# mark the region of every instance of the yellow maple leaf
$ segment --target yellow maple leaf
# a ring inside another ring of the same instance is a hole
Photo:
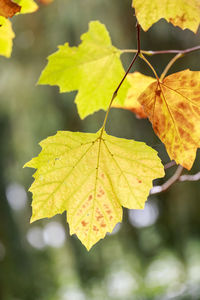
[[[15,35],[12,29],[12,25],[10,21],[11,20],[9,20],[5,18],[0,16],[0,25],[1,23],[0,30],[0,55],[2,55],[6,57],[10,57],[12,51],[13,39],[15,36]]]
[[[138,102],[138,98],[141,94],[149,85],[151,83],[155,81],[155,78],[148,76],[145,75],[138,72],[135,72],[127,75],[127,79],[130,84],[131,87],[129,88],[128,93],[124,102],[123,105],[116,101],[115,100],[111,107],[126,109],[131,111],[136,114],[137,118],[147,118],[147,116],[144,111],[142,105]]]
[[[34,0],[15,0],[15,2],[21,6],[21,9],[20,14],[24,14],[31,13],[35,12],[38,8],[38,6]]]
[[[25,166],[37,169],[34,175],[35,180],[30,189],[33,194],[33,200],[32,205],[33,211],[31,220],[32,222],[41,218],[50,217],[67,210],[67,218],[70,228],[70,234],[75,233],[88,250],[100,239],[104,237],[107,232],[111,232],[116,224],[122,220],[122,206],[129,208],[142,209],[152,186],[152,180],[158,177],[164,176],[163,166],[160,161],[155,150],[140,142],[118,138],[108,135],[102,130],[94,134],[75,132],[59,132],[54,136],[48,138],[41,142],[42,150],[38,157],[34,158],[29,162]]]
[[[189,170],[192,166],[196,156],[196,151],[199,146],[200,148],[200,72],[187,70],[178,72],[168,76],[161,82],[154,81],[140,96],[138,100],[143,106],[145,112],[152,123],[154,131],[165,145],[170,158],[175,160],[177,164],[181,165]]]
[[[174,26],[178,26],[183,29],[187,28],[194,32],[196,32],[199,26],[200,18],[200,1],[198,0],[156,0],[133,0],[132,4],[135,9],[135,12],[137,19],[144,30],[146,31],[155,23],[162,18],[165,18],[169,22],[171,22]]]

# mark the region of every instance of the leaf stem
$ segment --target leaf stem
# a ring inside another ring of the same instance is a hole
[[[183,53],[179,53],[171,59],[165,68],[163,72],[160,77],[160,81],[162,81],[166,75],[169,70],[176,61],[180,58],[184,56],[184,55]]]
[[[139,55],[141,50],[140,41],[140,26],[137,22],[136,26],[137,28],[137,48],[138,48],[136,53],[131,62],[126,72],[116,89],[113,94],[108,108],[106,114],[103,124],[100,136],[101,139],[106,124],[109,112],[110,112],[111,106],[114,100],[117,96],[119,90],[124,81],[131,69],[136,60]]]
[[[141,59],[143,59],[146,63],[151,69],[155,76],[158,82],[159,82],[159,78],[154,68],[151,64],[145,57],[141,52],[140,55],[139,55]]]

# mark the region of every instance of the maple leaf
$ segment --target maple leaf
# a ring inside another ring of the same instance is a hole
[[[178,72],[168,76],[161,82],[155,82],[149,85],[149,86],[140,96],[137,100],[141,103],[153,126],[154,131],[165,145],[170,158],[175,160],[177,164],[181,165],[189,170],[192,166],[196,156],[196,151],[199,146],[200,148],[200,72],[187,70]]]
[[[122,220],[122,206],[129,208],[141,209],[143,208],[154,178],[160,177],[164,176],[163,166],[160,161],[155,150],[154,150],[143,143],[114,137],[106,134],[102,129],[95,134],[75,132],[59,132],[54,136],[48,138],[40,143],[42,150],[38,157],[34,158],[24,166],[37,169],[34,175],[35,180],[30,189],[33,194],[33,200],[32,204],[33,212],[31,220],[32,222],[39,219],[54,216],[55,214],[62,213],[67,209],[67,218],[70,228],[70,235],[75,233],[88,250],[100,239],[104,237],[107,232],[111,232],[116,224]]]
[[[147,116],[144,111],[142,105],[138,102],[138,98],[141,94],[149,85],[151,83],[155,81],[155,78],[148,76],[145,75],[138,72],[137,72],[132,73],[127,75],[127,79],[130,84],[131,87],[129,88],[127,96],[123,104],[124,105],[119,104],[116,100],[112,105],[112,107],[126,109],[131,111],[136,114],[137,118],[147,118]]]
[[[15,36],[14,31],[13,33],[11,22],[3,17],[0,16],[0,25],[1,23],[0,30],[0,55],[2,55],[6,57],[10,57],[12,50],[12,46],[13,42],[12,41]]]
[[[15,0],[15,2],[21,6],[21,10],[20,13],[23,14],[35,12],[38,8],[38,6],[34,0]]]
[[[132,4],[135,9],[135,13],[138,20],[143,29],[146,31],[155,23],[162,18],[165,18],[169,22],[171,22],[174,26],[178,26],[182,29],[189,29],[195,33],[198,29],[200,20],[200,0],[161,0],[163,1],[157,0],[133,0]]]
[[[75,90],[79,90],[75,100],[80,117],[84,118],[89,115],[100,109],[107,109],[108,107],[113,93],[125,73],[120,60],[121,51],[112,46],[109,35],[104,25],[97,21],[94,21],[89,23],[89,31],[81,36],[82,43],[77,47],[69,47],[68,43],[62,46],[59,46],[59,50],[48,58],[48,63],[46,67],[43,71],[39,80],[39,84],[59,85],[60,92],[67,92]],[[129,86],[126,79],[118,94],[117,98],[120,103],[123,103]]]
[[[21,7],[17,4],[10,0],[1,0],[0,3],[0,16],[7,17],[5,18],[10,18],[14,16],[16,13],[20,11]]]

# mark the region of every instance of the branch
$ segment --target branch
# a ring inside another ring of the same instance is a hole
[[[137,22],[136,28],[137,26],[137,50],[133,52],[135,52],[136,53],[129,66],[124,76],[119,84],[117,88],[113,94],[113,101],[114,99],[117,95],[118,91],[120,88],[125,79],[130,71],[130,70],[135,62],[137,58],[141,51],[140,40],[140,26]]]
[[[179,165],[175,172],[173,176],[166,181],[163,185],[159,186],[154,186],[150,191],[150,195],[152,195],[159,194],[159,193],[167,191],[175,182],[180,181],[178,182],[191,181],[196,181],[200,180],[200,172],[197,173],[192,175],[181,175],[183,170],[183,167]],[[172,161],[171,162],[166,165],[165,164],[165,169],[172,167],[175,163],[176,162]]]
[[[113,102],[116,97],[121,86],[127,76],[129,72],[136,60],[139,55],[141,50],[140,43],[140,26],[137,22],[136,26],[137,28],[137,48],[138,48],[136,53],[133,58],[126,72],[116,89],[113,94],[108,108],[106,114],[103,124],[101,132],[101,137],[105,128],[105,127],[110,109]]]
[[[189,48],[182,50],[183,49],[179,50],[163,50],[157,51],[145,50],[141,50],[141,53],[146,55],[153,56],[151,55],[166,54],[180,54],[178,53],[185,54],[190,53],[200,50],[200,45],[196,46],[191,48]],[[137,53],[138,50],[136,49],[125,49],[120,51],[122,51],[122,55],[124,53]]]
[[[166,170],[176,165],[176,162],[173,160],[171,161],[166,164],[165,163],[164,169]]]
[[[176,61],[180,58],[184,56],[184,55],[183,53],[179,53],[175,55],[170,61],[165,68],[160,77],[160,81],[162,81],[166,75],[169,70]]]
[[[179,180],[180,182],[189,181],[196,181],[200,180],[200,172],[197,173],[193,175],[184,175],[180,176]]]
[[[163,185],[159,186],[154,186],[150,191],[150,195],[158,194],[162,192],[166,191],[177,181],[178,181],[182,173],[184,168],[180,165],[179,165],[176,170],[173,176],[168,179]]]

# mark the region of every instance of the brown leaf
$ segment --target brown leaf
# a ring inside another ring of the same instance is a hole
[[[21,6],[19,6],[19,5],[15,3],[10,0],[1,0],[0,3],[0,16],[7,17],[5,18],[10,18],[14,15],[21,10]]]
[[[156,81],[150,85],[141,95],[138,100],[143,106],[145,112],[152,123],[154,131],[165,145],[170,158],[175,160],[177,164],[180,164],[187,169],[191,169],[196,156],[196,151],[200,146],[200,72],[196,72],[188,70],[185,70],[166,77],[161,83]]]

